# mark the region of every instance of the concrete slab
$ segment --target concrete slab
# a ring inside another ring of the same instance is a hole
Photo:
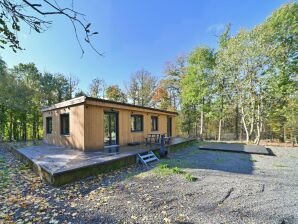
[[[200,148],[198,149],[205,150],[211,150],[220,151],[231,152],[242,153],[253,154],[270,155],[274,155],[272,151],[268,148],[263,147],[265,146],[255,145],[251,145],[232,143],[234,144],[224,143],[214,143],[216,144],[211,144],[198,147]]]
[[[125,146],[107,148],[99,151],[91,152],[85,152],[68,148],[47,144],[42,145],[34,146],[30,146],[18,149],[14,149],[15,153],[24,161],[30,163],[41,176],[49,182],[59,185],[62,184],[85,177],[93,175],[102,171],[102,172],[134,163],[136,163],[137,154],[152,151],[159,151],[159,145],[147,145]],[[192,141],[194,139],[178,138],[173,138],[170,145],[165,146],[168,147],[174,146]]]

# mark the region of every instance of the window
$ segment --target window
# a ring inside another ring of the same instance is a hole
[[[134,132],[139,131],[143,131],[143,116],[141,115],[131,115],[131,131]]]
[[[156,116],[152,116],[151,119],[151,131],[158,131],[158,117]]]
[[[61,114],[60,117],[61,131],[61,135],[69,135],[69,114]]]
[[[52,132],[52,117],[46,117],[46,134],[51,134]]]

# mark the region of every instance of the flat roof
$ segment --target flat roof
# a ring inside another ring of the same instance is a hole
[[[46,107],[42,108],[42,110],[40,111],[44,112],[62,108],[66,107],[73,106],[81,104],[85,104],[88,101],[92,101],[106,103],[117,105],[127,106],[127,107],[143,109],[170,114],[177,115],[179,114],[176,112],[158,109],[144,106],[129,104],[130,103],[125,103],[109,100],[102,99],[91,97],[82,96],[80,97],[75,98],[65,101]]]

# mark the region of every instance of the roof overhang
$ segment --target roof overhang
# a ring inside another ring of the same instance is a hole
[[[159,109],[136,105],[125,103],[118,102],[114,101],[101,99],[97,98],[82,96],[80,97],[75,98],[59,103],[55,104],[51,106],[43,108],[42,109],[41,111],[44,112],[50,111],[62,108],[69,107],[82,104],[90,104],[91,102],[98,103],[98,106],[105,105],[109,105],[109,107],[113,107],[113,105],[118,106],[122,106],[132,110],[135,108],[135,109],[148,111],[153,112],[165,113],[166,114],[173,115],[177,116],[179,114],[176,112],[163,110]]]

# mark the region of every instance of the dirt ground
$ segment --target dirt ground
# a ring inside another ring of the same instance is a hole
[[[270,147],[276,156],[268,156],[198,150],[197,145],[190,146],[176,153],[170,155],[170,159],[162,160],[158,163],[152,164],[152,167],[134,166],[105,175],[101,175],[56,188],[44,183],[29,169],[17,160],[0,145],[0,223],[160,223],[298,223],[298,148],[286,148]]]

